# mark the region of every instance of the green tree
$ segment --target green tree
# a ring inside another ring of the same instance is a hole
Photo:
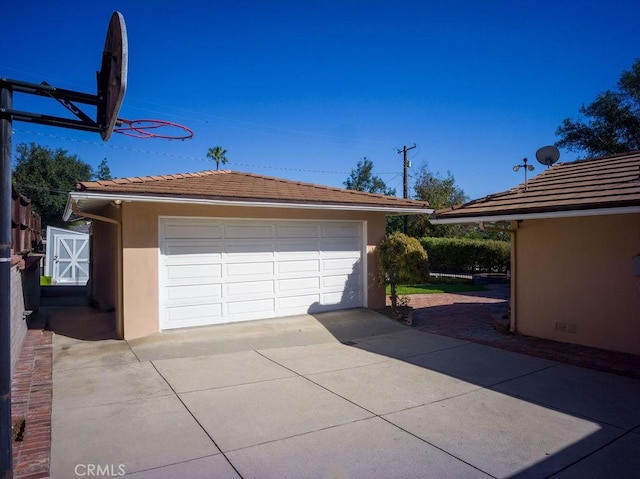
[[[220,146],[210,147],[207,154],[207,158],[213,159],[216,163],[216,170],[218,170],[221,163],[224,164],[228,163],[228,158],[226,157],[227,151]]]
[[[588,105],[582,105],[579,110],[582,117],[577,119],[565,118],[556,131],[556,135],[561,139],[556,142],[556,146],[566,148],[571,151],[584,152],[588,156],[599,156],[626,152],[640,149],[640,58],[635,60],[630,71],[623,71],[619,79],[616,90],[608,90],[598,95],[593,102]]]
[[[378,194],[383,194],[389,196],[395,196],[395,189],[388,188],[382,179],[377,176],[372,174],[374,163],[365,157],[359,160],[355,168],[351,170],[349,177],[343,184],[347,189],[361,191]]]
[[[113,180],[110,169],[108,165],[107,160],[105,157],[100,163],[96,172],[95,177],[98,180]]]
[[[16,188],[31,199],[33,209],[40,215],[43,225],[58,226],[64,226],[65,224],[62,218],[68,193],[74,186],[78,182],[91,180],[93,174],[91,166],[81,160],[75,155],[70,155],[68,151],[60,148],[55,150],[33,143],[28,145],[23,143],[16,146],[16,158],[12,176],[12,181]]]
[[[454,176],[448,171],[446,177],[442,177],[439,173],[434,173],[430,171],[427,164],[425,162],[418,171],[414,187],[415,198],[429,203],[430,207],[436,210],[446,208],[463,203],[469,199],[460,187],[456,185]],[[409,227],[409,233],[413,236],[419,237],[426,236],[464,236],[468,230],[468,226],[462,225],[432,225],[424,215],[418,215],[410,218]]]
[[[428,259],[427,254],[419,241],[402,233],[397,232],[386,236],[376,250],[382,283],[390,283],[390,295],[392,311],[396,314],[398,301],[397,284],[418,283],[428,280]]]
[[[343,184],[347,189],[379,194],[383,194],[389,196],[396,196],[396,191],[392,188],[388,188],[381,178],[372,174],[374,165],[372,161],[364,157],[357,164]],[[387,216],[386,229],[388,233],[398,231],[402,229],[402,217],[398,216]]]

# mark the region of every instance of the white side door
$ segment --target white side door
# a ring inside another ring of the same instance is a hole
[[[56,235],[54,241],[53,273],[52,277],[54,284],[81,285],[85,285],[89,278],[89,237],[79,237],[76,235]]]

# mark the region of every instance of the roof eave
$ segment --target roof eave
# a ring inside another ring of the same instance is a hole
[[[468,216],[462,216],[447,218],[439,218],[430,219],[431,224],[458,224],[487,222],[529,220],[536,219],[562,218],[592,216],[596,216],[640,213],[640,205],[637,206],[631,206],[613,207],[557,211],[543,211],[527,213],[525,212],[513,214],[503,214]]]
[[[72,204],[84,201],[110,202],[117,198],[123,202],[138,202],[204,205],[221,206],[235,206],[277,208],[293,208],[317,210],[354,211],[377,212],[393,215],[416,215],[433,213],[434,209],[423,207],[390,206],[358,204],[290,202],[230,200],[182,197],[157,196],[122,194],[108,194],[78,191],[74,191],[69,194],[63,218],[67,222],[72,216]],[[81,211],[81,205],[77,205]]]

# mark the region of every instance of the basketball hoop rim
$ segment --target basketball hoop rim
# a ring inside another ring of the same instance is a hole
[[[113,131],[120,134],[140,139],[157,138],[171,140],[184,140],[191,139],[194,135],[193,131],[189,128],[183,125],[171,121],[154,119],[144,119],[130,120],[118,118],[116,126]],[[154,133],[152,130],[156,129],[166,127],[176,128],[182,130],[182,134],[170,135],[162,133]]]

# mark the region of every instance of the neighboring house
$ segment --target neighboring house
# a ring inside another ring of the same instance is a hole
[[[120,179],[79,183],[68,199],[64,219],[83,217],[92,220],[92,297],[103,308],[116,310],[117,333],[126,340],[168,329],[274,317],[358,307],[381,308],[385,303],[384,287],[379,283],[374,250],[385,236],[386,215],[430,214],[427,203],[231,171],[206,171],[200,173]]]
[[[640,211],[640,151],[624,154],[557,164],[530,180],[525,191],[524,185],[452,208],[437,211],[433,222],[438,224],[473,223],[508,228],[512,234],[511,285],[511,330],[522,334],[636,354],[640,354]]]

